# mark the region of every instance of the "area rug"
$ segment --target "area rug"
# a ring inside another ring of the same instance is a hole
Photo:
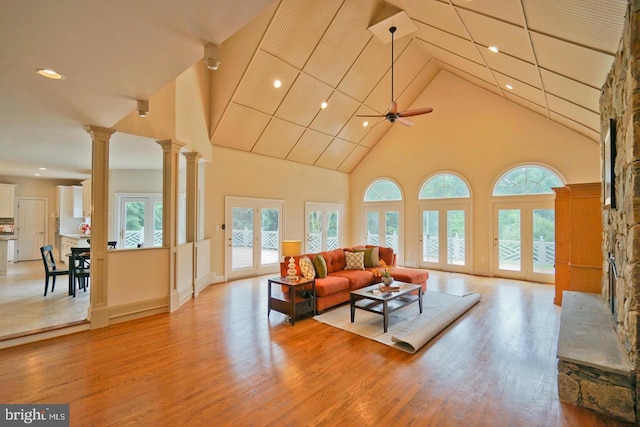
[[[377,341],[381,343],[409,353],[414,353],[459,317],[479,302],[481,298],[480,294],[472,293],[461,296],[432,291],[426,291],[423,297],[423,313],[419,314],[419,308],[417,302],[390,314],[388,332],[383,333],[383,316],[356,308],[354,324],[350,320],[350,308],[349,303],[313,317],[318,321],[349,332]]]

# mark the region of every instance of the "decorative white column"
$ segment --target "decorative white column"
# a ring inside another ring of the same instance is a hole
[[[198,170],[199,166],[198,161],[202,156],[199,152],[185,152],[183,154],[187,161],[186,174],[186,241],[192,243],[192,292],[194,297],[197,296],[197,288],[196,284],[197,278],[197,249],[196,242],[197,240],[199,203],[198,192],[199,194]]]
[[[92,137],[92,167],[91,190],[91,224],[92,228],[91,235],[91,285],[89,315],[91,329],[109,326],[109,310],[107,304],[108,289],[107,284],[108,275],[107,264],[108,214],[108,185],[109,163],[109,144],[110,136],[116,131],[112,129],[89,125],[84,128]]]
[[[170,286],[169,297],[169,308],[171,313],[179,308],[179,295],[177,287],[177,252],[178,230],[178,199],[179,189],[178,185],[179,169],[179,156],[180,150],[185,144],[176,141],[172,139],[156,141],[163,148],[163,246],[169,248],[169,282]]]

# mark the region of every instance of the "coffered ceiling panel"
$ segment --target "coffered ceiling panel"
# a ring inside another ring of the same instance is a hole
[[[321,109],[318,114],[312,122],[309,127],[315,130],[329,134],[334,136],[338,134],[358,108],[360,104],[353,99],[337,91],[335,91],[327,101],[328,105],[325,109]]]
[[[370,129],[368,132],[360,142],[359,145],[369,148],[374,147],[382,137],[393,125],[386,120],[383,119],[379,119],[375,121],[370,121],[369,127]]]
[[[510,24],[465,10],[459,10],[460,16],[474,41],[486,47],[491,46],[497,46],[500,51],[534,64],[534,57],[528,37],[527,32],[523,31],[522,27]]]
[[[488,82],[493,82],[494,78],[488,68],[485,66],[462,57],[430,44],[424,43],[426,48],[434,58],[443,63],[454,67]]]
[[[213,135],[212,142],[213,144],[232,148],[244,151],[250,151],[253,147],[270,120],[270,116],[255,110],[233,103],[229,107]]]
[[[548,116],[546,108],[532,102],[507,91],[504,91],[505,98],[532,111],[537,113],[545,117]]]
[[[305,128],[297,125],[274,117],[269,123],[253,148],[253,152],[283,159],[287,156],[305,130]]]
[[[599,112],[599,102],[601,91],[591,87],[543,69],[541,74],[545,89],[549,93],[584,107],[594,112]]]
[[[389,0],[388,3],[392,4],[406,11],[412,19],[461,37],[468,37],[467,32],[461,22],[455,10],[447,4],[443,2],[430,0]]]
[[[421,23],[417,23],[419,30],[415,35],[416,38],[423,40],[459,55],[470,59],[475,62],[482,63],[482,58],[475,46],[468,38],[459,37],[430,26]]]
[[[361,106],[350,119],[338,135],[339,138],[355,143],[359,143],[365,135],[369,132],[370,128],[375,122],[376,118],[367,118],[357,117],[357,115],[374,115],[379,113],[365,106]],[[366,122],[367,126],[362,125]]]
[[[579,123],[592,130],[596,131],[600,131],[600,118],[599,114],[590,111],[584,108],[557,97],[549,94],[547,97],[549,108],[549,110],[568,118]]]
[[[343,163],[339,166],[338,170],[342,172],[348,173],[352,172],[355,167],[366,157],[370,150],[364,147],[360,146],[356,146],[352,152],[347,156]]]
[[[339,10],[337,15],[325,33],[305,66],[304,71],[334,88],[336,87],[372,37],[371,33],[367,29],[373,17],[381,7],[382,2],[364,2],[360,0],[347,0]]]
[[[626,0],[606,0],[523,0],[523,4],[530,30],[554,36],[580,45],[587,46],[613,55],[617,51],[622,31],[622,22],[619,16],[624,16],[627,4]]]
[[[490,68],[500,72],[505,75],[509,76],[535,87],[541,87],[538,68],[533,64],[505,54],[494,53],[485,48],[481,48],[482,55]]]
[[[597,51],[539,34],[533,33],[531,35],[539,66],[578,81],[588,84],[595,88],[601,88],[605,81],[606,76],[611,67],[614,57]]]
[[[494,72],[494,75],[500,87],[504,91],[510,91],[515,95],[528,100],[538,105],[543,106],[545,105],[545,99],[543,91],[540,89],[522,82],[519,82],[508,76],[506,76],[498,72]],[[513,89],[508,89],[506,85],[510,85]]]
[[[281,3],[266,34],[261,47],[267,52],[301,70],[310,57],[341,4],[343,0],[325,0],[321,1],[295,0],[290,0]]]
[[[281,103],[286,93],[295,81],[298,75],[299,71],[283,62],[262,51],[258,51],[254,57],[233,99],[234,102],[250,107],[268,114],[273,114]],[[282,86],[278,89],[274,88],[273,83],[276,78],[282,82]]]
[[[355,149],[356,145],[347,141],[342,140],[338,138],[335,138],[321,155],[316,162],[315,165],[320,167],[337,170],[354,149]]]
[[[317,159],[331,142],[333,137],[322,133],[307,129],[289,154],[286,159],[310,165],[314,165]]]
[[[520,2],[511,0],[477,0],[473,1],[467,0],[452,0],[452,3],[462,9],[468,9],[479,13],[485,15],[494,17],[500,20],[506,21],[520,26],[524,26],[522,8]]]
[[[321,109],[321,103],[329,98],[333,91],[331,87],[314,78],[305,74],[301,74],[295,82],[282,102],[275,115],[282,119],[294,122],[305,127],[309,125]]]
[[[549,114],[550,119],[566,127],[575,131],[592,139],[595,143],[599,143],[600,139],[600,133],[588,128],[565,117],[557,114],[551,111]]]
[[[497,86],[497,84],[493,78],[494,82],[488,82],[477,77],[447,64],[443,64],[442,68],[474,84],[500,96],[504,96],[502,91]]]

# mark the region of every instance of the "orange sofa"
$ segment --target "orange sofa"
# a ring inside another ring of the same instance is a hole
[[[311,261],[318,255],[323,257],[326,263],[327,275],[324,279],[316,277],[316,310],[319,314],[326,309],[350,301],[350,291],[381,282],[380,278],[374,275],[374,270],[380,270],[382,267],[372,267],[361,270],[345,270],[346,263],[345,256],[345,251],[352,251],[356,249],[375,247],[368,245],[349,248],[344,248],[313,254],[305,254],[294,257],[298,277],[302,275],[299,263],[300,258],[307,256]],[[402,282],[422,285],[424,291],[426,291],[426,283],[429,275],[426,270],[410,268],[394,267],[391,273],[394,279]],[[378,247],[379,256],[387,265],[394,266],[396,257],[392,248]],[[280,263],[281,276],[286,276],[289,258],[285,257],[284,261]]]

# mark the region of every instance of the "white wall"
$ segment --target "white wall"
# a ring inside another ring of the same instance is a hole
[[[491,193],[494,184],[501,174],[519,164],[528,163],[543,164],[558,172],[569,183],[601,181],[598,143],[546,119],[546,118],[492,93],[469,83],[446,71],[442,71],[410,108],[432,106],[435,110],[431,114],[412,118],[416,125],[410,128],[395,123],[392,128],[353,172],[350,179],[351,197],[350,211],[352,242],[363,242],[362,197],[367,186],[378,177],[385,176],[396,180],[402,188],[405,198],[405,263],[417,265],[419,255],[418,239],[419,227],[417,199],[420,188],[428,177],[438,172],[449,171],[459,174],[470,183],[473,200],[473,271],[478,274],[489,274],[493,233]]]

